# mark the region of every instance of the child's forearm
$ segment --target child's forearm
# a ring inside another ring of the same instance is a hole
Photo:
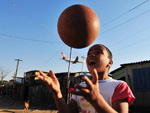
[[[56,95],[53,94],[54,99],[56,104],[57,110],[58,108],[59,113],[71,113],[69,106],[69,104],[68,106],[64,99],[61,93],[60,93]]]
[[[91,102],[91,103],[95,109],[98,113],[116,113],[118,112],[114,110],[104,99],[101,94],[100,94],[96,100],[97,101]]]

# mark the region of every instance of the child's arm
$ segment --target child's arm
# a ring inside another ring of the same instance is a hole
[[[128,98],[127,98],[125,99],[124,99],[112,102],[112,107],[117,111],[120,113],[128,113],[128,105],[129,107],[128,102]]]
[[[65,100],[64,100],[60,89],[60,85],[58,80],[53,72],[54,71],[51,71],[49,72],[51,77],[49,77],[41,71],[38,72],[40,73],[36,73],[36,76],[40,79],[46,83],[53,95],[57,108],[59,112],[60,113],[72,113],[69,105],[66,104]],[[77,105],[75,103],[71,102],[70,105],[72,104],[73,106]]]

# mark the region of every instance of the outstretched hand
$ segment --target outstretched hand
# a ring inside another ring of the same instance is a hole
[[[96,70],[97,69],[93,69],[92,74],[92,81],[86,76],[85,76],[82,78],[85,82],[86,83],[86,87],[85,87],[75,84],[75,88],[79,89],[77,90],[79,91],[70,91],[70,93],[77,95],[83,96],[85,99],[91,103],[96,102],[100,95],[99,89],[98,78],[98,74]]]
[[[50,77],[46,75],[46,74],[41,71],[37,72],[36,75],[38,78],[45,82],[54,96],[58,96],[60,99],[62,97],[60,87],[59,81],[58,80],[53,72],[54,71],[49,70],[51,71],[49,71]]]

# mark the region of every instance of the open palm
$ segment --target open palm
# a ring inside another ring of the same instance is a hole
[[[58,80],[55,75],[53,71],[48,72],[50,73],[50,77],[46,75],[46,74],[41,71],[40,70],[37,74],[36,72],[36,76],[40,79],[46,83],[50,90],[53,94],[57,94],[61,92],[60,89],[60,85]]]

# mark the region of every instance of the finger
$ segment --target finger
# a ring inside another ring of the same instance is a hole
[[[39,79],[38,76],[39,75],[41,74],[39,72],[35,72],[36,78],[35,76],[34,80],[38,80]]]
[[[83,75],[82,80],[84,80],[88,88],[90,85],[90,89],[91,88],[93,84],[91,80],[86,76],[84,76]]]
[[[98,83],[98,74],[96,69],[93,69],[92,74],[92,83],[94,84]]]
[[[48,76],[43,76],[43,72],[42,74],[40,70],[39,72],[37,72],[35,73],[36,77],[44,81],[48,82]]]
[[[42,79],[43,79],[43,75],[42,77],[41,75],[36,73],[37,74],[35,74],[37,78]]]
[[[71,90],[69,90],[69,93],[77,95],[84,96],[84,95],[89,93],[90,91],[90,90],[84,87],[83,88],[79,88],[79,89],[75,91]]]
[[[76,91],[70,90],[69,89],[69,93],[77,95],[84,96],[84,95],[89,93],[90,92],[89,89],[83,88],[81,89]]]
[[[53,71],[51,70],[50,69],[49,73],[51,77],[51,78],[56,79],[57,79]]]
[[[44,77],[42,75],[38,74],[36,74],[36,77],[42,80],[43,80]]]
[[[48,81],[48,77],[46,76],[47,77],[43,77],[43,81],[49,82]]]
[[[76,95],[82,96],[84,94],[80,92],[82,91],[71,91],[70,89],[69,93]]]
[[[79,90],[87,89],[87,87],[78,85],[79,84],[76,84],[73,86]]]
[[[43,77],[47,77],[47,76],[44,72],[40,71],[39,72]]]

